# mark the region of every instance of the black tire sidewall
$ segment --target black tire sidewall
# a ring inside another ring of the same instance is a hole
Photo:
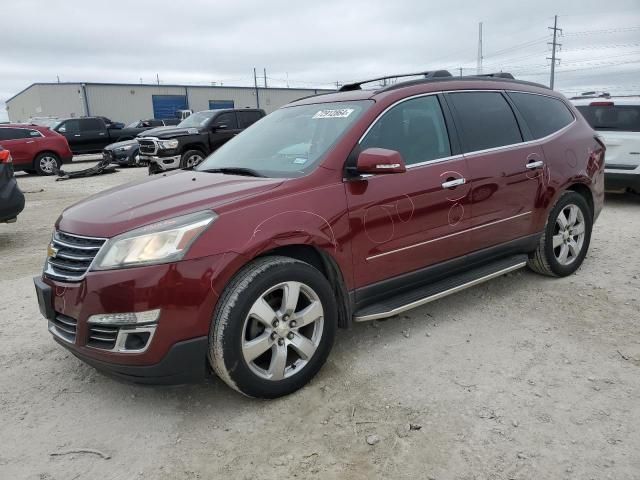
[[[56,160],[57,170],[61,169],[62,164],[61,160],[56,154],[50,153],[44,153],[38,154],[34,160],[34,169],[36,174],[43,176],[48,176],[55,175],[56,172],[49,173],[44,171],[40,168],[40,161],[42,157],[50,156]]]
[[[191,156],[196,154],[202,156],[202,160],[198,163],[200,163],[204,160],[205,156],[201,151],[197,150],[189,150],[182,154],[180,162],[180,168],[194,168],[192,167],[187,167],[186,163],[188,158]]]
[[[337,308],[331,286],[323,275],[316,268],[298,261],[282,265],[274,265],[258,276],[249,286],[238,293],[237,299],[229,314],[229,318],[222,333],[223,360],[229,376],[239,390],[247,396],[262,398],[275,398],[294,392],[309,382],[324,364],[333,345],[337,326]],[[259,296],[274,285],[289,281],[296,281],[306,284],[316,292],[322,304],[324,312],[324,321],[322,338],[318,347],[312,358],[299,373],[279,381],[272,381],[261,378],[251,371],[244,358],[241,348],[244,322],[252,305]]]
[[[545,256],[552,272],[560,277],[567,276],[575,272],[581,265],[587,253],[589,248],[593,222],[593,215],[589,206],[583,196],[574,192],[567,192],[561,197],[552,210],[549,217],[546,228],[545,237],[546,241],[544,246]],[[553,236],[557,217],[560,211],[570,204],[574,204],[580,208],[582,212],[585,224],[585,236],[582,249],[577,259],[569,265],[563,265],[558,262],[553,251]]]

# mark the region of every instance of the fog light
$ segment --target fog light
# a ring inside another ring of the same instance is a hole
[[[160,308],[154,310],[139,312],[113,313],[114,314],[99,314],[90,316],[87,323],[109,325],[133,325],[140,324],[157,323],[160,312]]]

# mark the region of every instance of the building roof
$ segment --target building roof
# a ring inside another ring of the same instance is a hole
[[[173,84],[139,83],[118,83],[96,82],[35,82],[22,90],[5,101],[7,103],[20,95],[35,86],[74,85],[97,86],[141,87],[170,88],[197,88],[242,89],[255,90],[255,87],[251,86],[217,85],[197,85]],[[269,87],[257,86],[261,90],[272,90],[289,91],[294,90],[308,92],[323,92],[334,91],[330,89],[312,88],[297,88],[275,87]]]

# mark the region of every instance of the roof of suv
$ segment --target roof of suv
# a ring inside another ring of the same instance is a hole
[[[40,131],[50,131],[49,127],[39,125],[23,123],[11,123],[7,124],[0,124],[0,128],[18,128],[35,130]]]

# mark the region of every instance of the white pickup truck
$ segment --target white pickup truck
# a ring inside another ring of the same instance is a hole
[[[601,96],[596,97],[585,95],[583,98],[579,97],[570,99],[584,117],[603,139],[607,149],[605,156],[605,183],[607,190],[625,191],[630,189],[640,194],[640,96],[617,97]]]

